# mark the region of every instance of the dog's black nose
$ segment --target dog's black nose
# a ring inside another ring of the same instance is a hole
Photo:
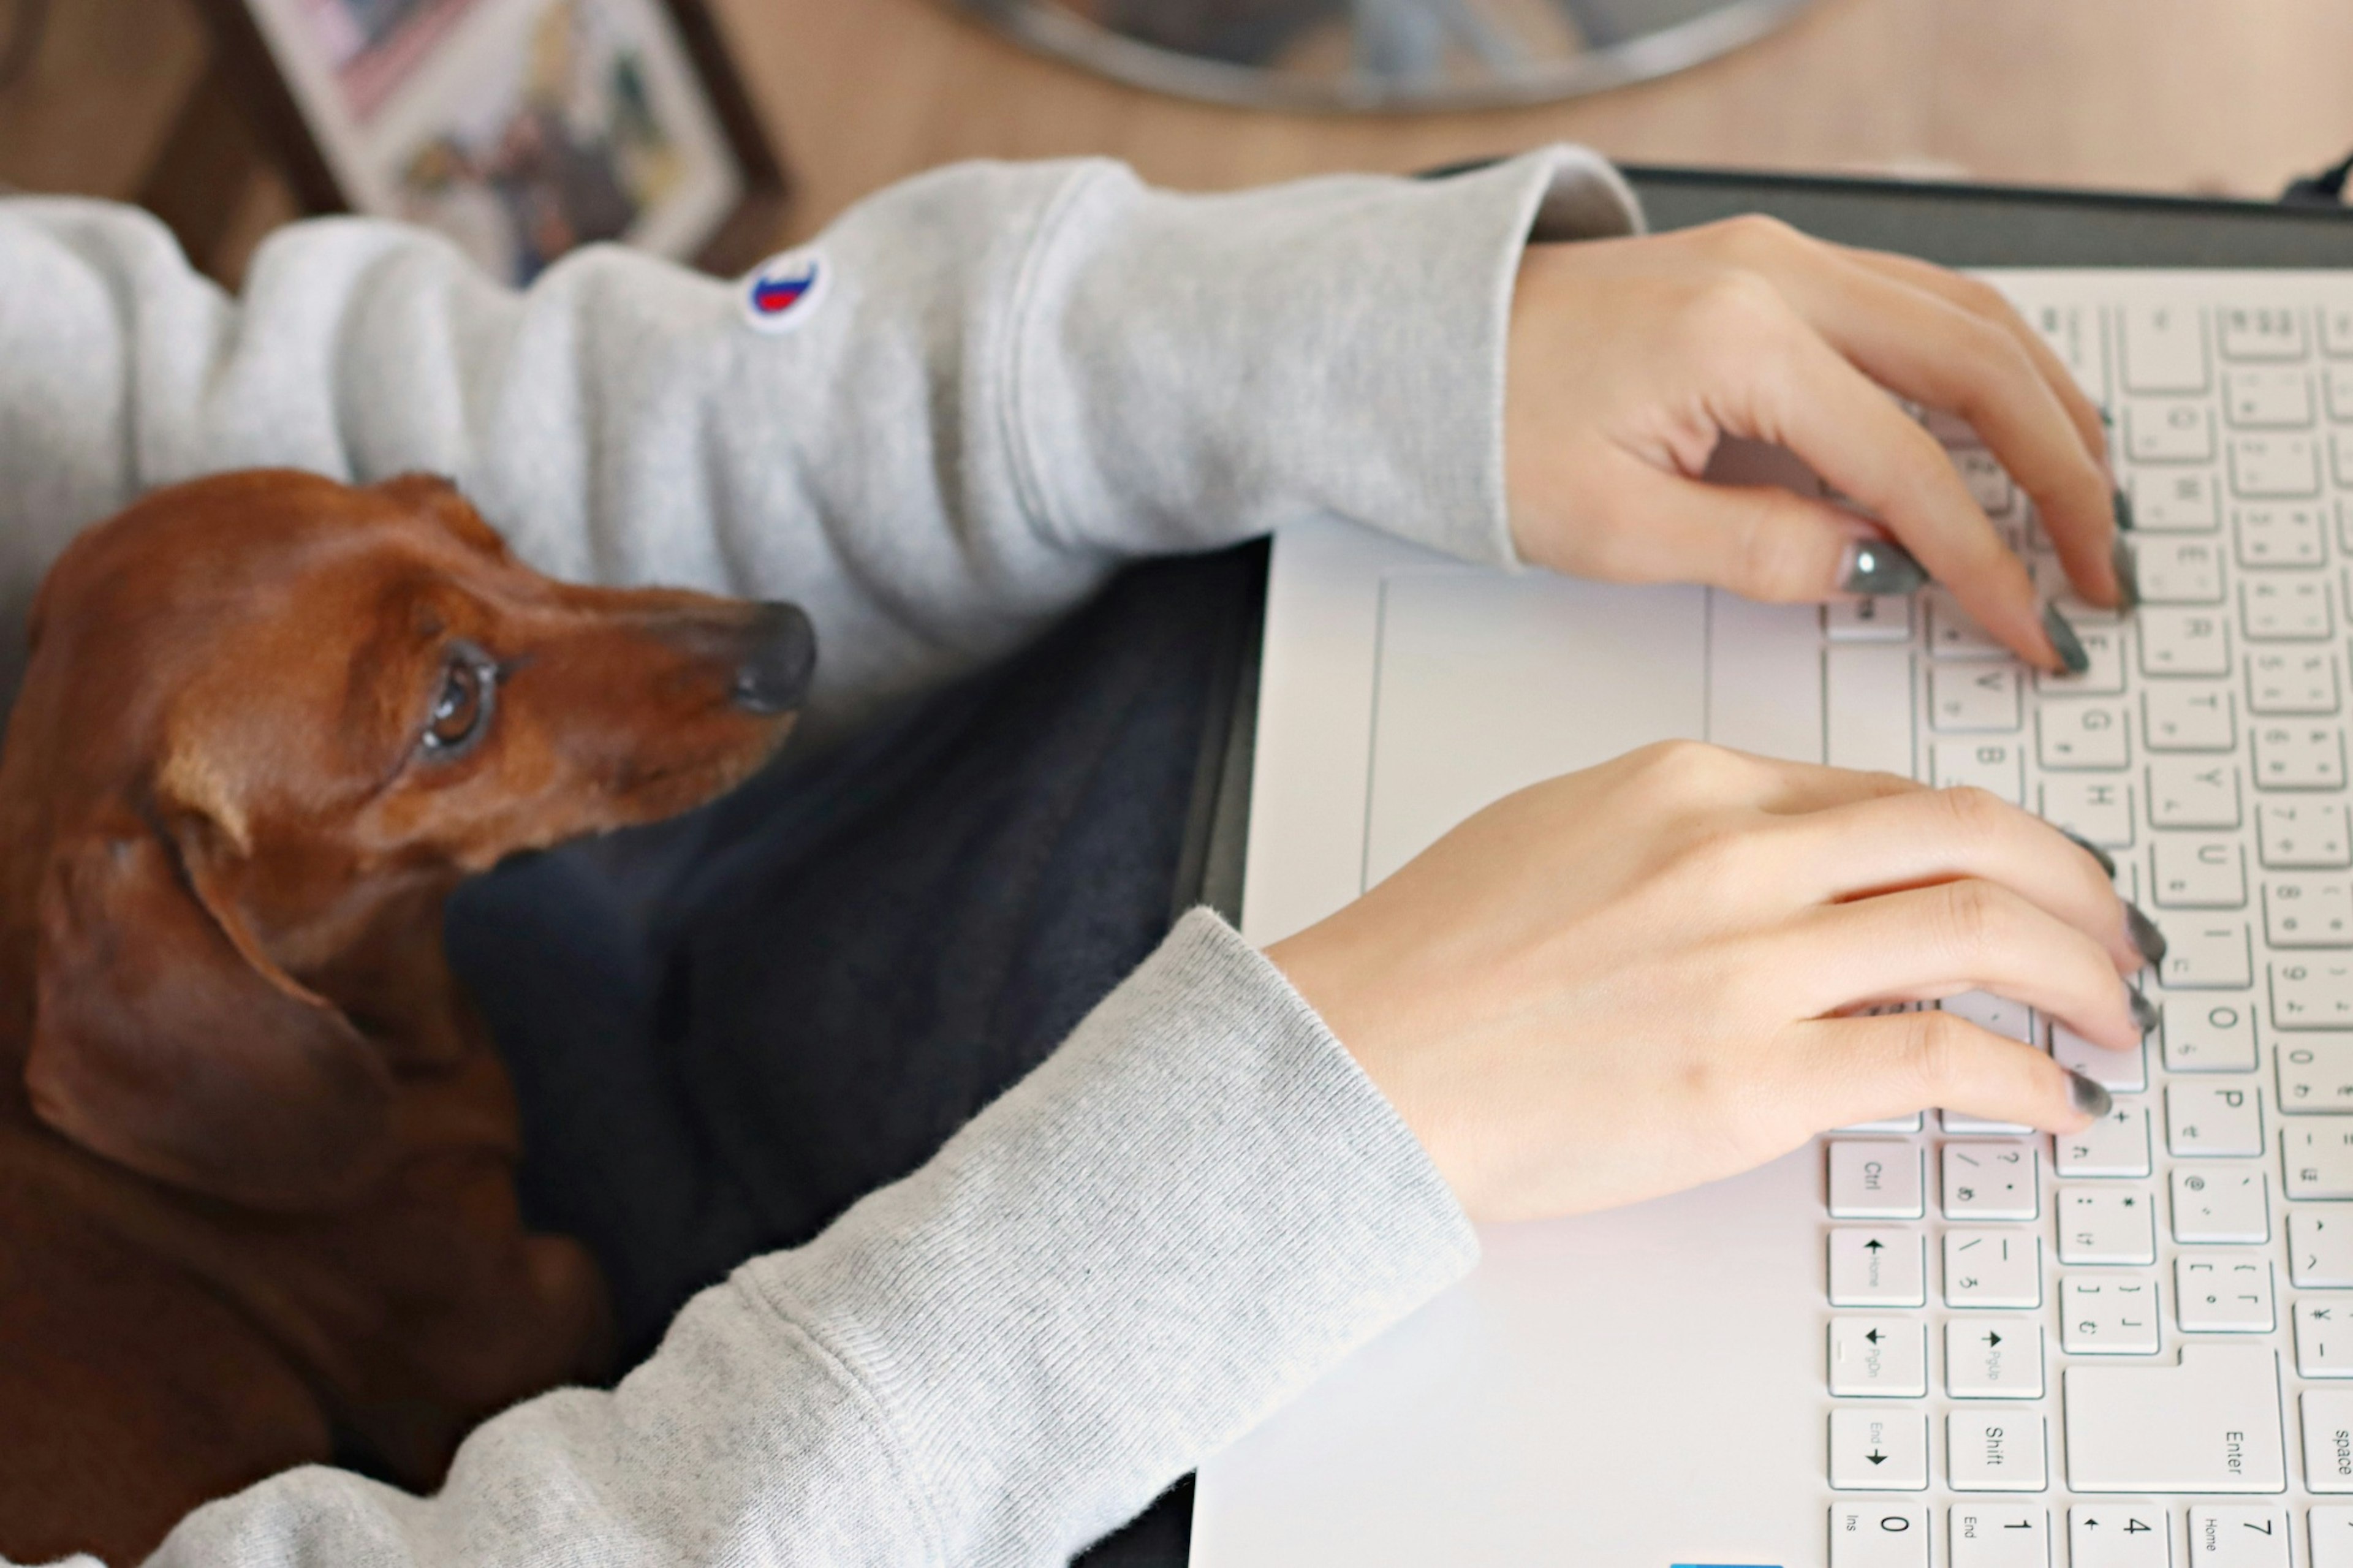
[[[812,622],[797,605],[772,601],[759,605],[748,648],[736,672],[732,697],[736,707],[759,714],[778,714],[799,706],[806,698],[816,662],[816,641]]]

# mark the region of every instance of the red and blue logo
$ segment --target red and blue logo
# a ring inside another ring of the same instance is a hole
[[[824,258],[813,249],[783,253],[760,265],[747,278],[743,297],[745,318],[754,329],[771,333],[786,331],[811,315],[824,294],[831,272]]]

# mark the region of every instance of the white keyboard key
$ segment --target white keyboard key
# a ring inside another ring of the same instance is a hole
[[[2208,376],[2202,311],[2193,306],[2126,306],[2118,314],[2124,386],[2136,393],[2193,393],[2206,390]]]
[[[2325,351],[2332,356],[2353,357],[2353,307],[2329,307],[2320,310],[2321,335]]]
[[[2206,538],[2154,536],[2135,541],[2132,551],[2142,603],[2156,605],[2215,605],[2224,598],[2221,552],[2214,542]]]
[[[2103,847],[2117,849],[2130,845],[2134,837],[2132,787],[2117,776],[2095,773],[2062,773],[2042,781],[2037,797],[2039,814],[2048,822]]]
[[[2046,770],[2114,770],[2127,767],[2130,758],[2124,706],[2116,703],[2048,700],[2041,704],[2037,716],[2039,763]]]
[[[2299,1299],[2295,1307],[2296,1360],[2298,1375],[2312,1379],[2340,1379],[2353,1376],[2353,1306],[2335,1297]]]
[[[2178,1323],[2184,1332],[2270,1333],[2276,1326],[2271,1265],[2267,1258],[2242,1255],[2183,1253],[2176,1258],[2176,1308]]]
[[[2176,400],[2165,402],[2136,402],[2126,406],[2125,423],[2126,454],[2135,463],[2156,464],[2200,463],[2212,461],[2216,454],[2215,435],[2211,412],[2202,402]]]
[[[1911,1142],[1840,1140],[1828,1144],[1828,1208],[1833,1218],[1919,1218],[1925,1214],[1923,1162],[1920,1150]]]
[[[2306,1489],[2318,1494],[2353,1493],[2353,1390],[2306,1390],[2301,1396]],[[2322,1512],[2348,1515],[2348,1524],[2353,1524],[2353,1510],[2313,1510],[2313,1568],[2321,1568]],[[2338,1537],[2338,1544],[2353,1544],[2353,1527]],[[2346,1561],[2353,1562],[2353,1552],[2348,1552]]]
[[[2339,428],[2330,434],[2329,444],[2332,461],[2337,481],[2341,485],[2353,482],[2353,431]],[[2340,500],[2338,506],[2341,531],[2346,513],[2344,504]]]
[[[2308,1512],[2310,1555],[2306,1568],[2353,1568],[2353,1507],[2314,1507]],[[2323,1488],[2316,1480],[2308,1478],[2321,1469],[2320,1458],[2312,1452],[2312,1427],[2306,1424],[2306,1447],[2307,1486],[2316,1492],[2341,1489]],[[2305,1394],[2307,1409],[2312,1399],[2330,1401],[2346,1397],[2340,1393],[2331,1391]]]
[[[2030,1125],[1985,1120],[1948,1110],[1939,1112],[1942,1130],[1951,1135],[1972,1137],[2024,1137],[2032,1135],[2038,1131]]]
[[[2255,808],[2259,857],[2266,868],[2278,869],[2353,868],[2353,822],[2343,801],[2260,801]]]
[[[2245,922],[2210,919],[2177,920],[2168,921],[2168,952],[2160,966],[2162,984],[2169,990],[2246,990],[2253,983]]]
[[[2234,495],[2250,499],[2295,499],[2318,497],[2321,484],[2321,447],[2308,436],[2234,437],[2230,443],[2230,468]]]
[[[1970,740],[1939,740],[1932,744],[1933,782],[1937,788],[1971,786],[1984,789],[2014,805],[2023,805],[2023,754],[2020,740],[1986,738]]]
[[[2353,1212],[2299,1207],[2291,1209],[2288,1218],[2289,1268],[2292,1283],[2300,1289],[2353,1289]]]
[[[2251,641],[2325,641],[2333,635],[2333,617],[2327,583],[2319,575],[2301,574],[2256,577],[2241,583],[2242,632]]]
[[[1948,453],[1973,500],[1990,516],[1998,517],[2010,511],[2017,497],[2010,477],[1991,454],[1979,446],[1972,444]]]
[[[1945,588],[1929,588],[1922,596],[1928,614],[1928,645],[1932,657],[1938,659],[2005,659],[2010,657],[2008,650],[1979,626]]]
[[[2200,1505],[2189,1510],[2189,1557],[2190,1568],[2291,1568],[2290,1521],[2284,1510],[2270,1508]]]
[[[1948,1319],[1946,1325],[1947,1393],[1955,1399],[2042,1399],[2044,1394],[2042,1325],[2029,1319]]]
[[[2068,1482],[2075,1492],[2168,1492],[2260,1493],[2283,1491],[2286,1484],[2277,1363],[2268,1344],[2210,1341],[2184,1345],[2176,1366],[2155,1362],[2071,1366],[2063,1377]]]
[[[2152,866],[2151,894],[2159,907],[2180,909],[2237,909],[2248,903],[2248,893],[2243,848],[2235,838],[2172,834],[2156,837],[2151,847]]]
[[[1875,595],[1835,601],[1823,607],[1824,632],[1831,642],[1887,642],[1908,643],[1912,633],[1913,600],[1909,595]]]
[[[2225,416],[2234,427],[2245,429],[2305,429],[2314,423],[2316,405],[2311,376],[2300,369],[2232,370],[2225,377]]]
[[[1998,1409],[1957,1411],[1947,1414],[1947,1451],[1949,1488],[1957,1492],[2041,1492],[2049,1485],[2043,1422],[2039,1413]]]
[[[2232,761],[2166,757],[2154,759],[2147,764],[2149,821],[2154,828],[2237,828],[2241,819],[2241,793],[2238,769]]]
[[[1918,1234],[1899,1229],[1833,1228],[1828,1237],[1830,1302],[1834,1307],[1917,1307],[1926,1304],[1924,1241]]]
[[[1926,1416],[1917,1411],[1850,1405],[1835,1407],[1831,1413],[1830,1486],[1838,1490],[1925,1490],[1928,1481]]]
[[[2069,1509],[2069,1568],[2171,1568],[2171,1529],[2168,1510],[2162,1506],[2121,1503],[2115,1505],[2079,1505]]]
[[[2179,1083],[2166,1087],[2168,1150],[2176,1158],[2256,1158],[2264,1152],[2259,1090],[2250,1084],[2235,1083]]]
[[[2154,1355],[2160,1348],[2158,1289],[2154,1276],[2066,1274],[2061,1279],[2062,1348],[2070,1355]]]
[[[1873,1503],[1862,1506],[1838,1504],[1830,1509],[1831,1568],[1930,1568],[1930,1531],[1928,1509]]]
[[[2284,1192],[2291,1201],[2342,1202],[2353,1199],[2353,1126],[2338,1117],[2299,1121],[2282,1130]]]
[[[2095,624],[2072,609],[2069,613],[2086,658],[2086,668],[2079,673],[2038,672],[2035,679],[2038,691],[2049,697],[2117,695],[2125,691],[2126,679],[2123,631],[2119,626]]]
[[[2035,1021],[2031,1010],[2023,1004],[1982,991],[1972,991],[1948,998],[1937,1005],[1939,1008],[2003,1037],[2027,1044],[2037,1043]]]
[[[2221,516],[2219,484],[2211,468],[2145,473],[2134,476],[2129,484],[2137,532],[2141,534],[2211,533],[2220,530]]]
[[[2342,790],[2346,778],[2341,733],[2337,724],[2271,719],[2256,725],[2253,733],[2256,787],[2266,790]]]
[[[2343,878],[2300,877],[2271,879],[2264,883],[2264,908],[2267,942],[2275,948],[2313,949],[2353,947],[2353,881]]]
[[[2030,1220],[2037,1216],[2039,1199],[2039,1152],[2033,1147],[1990,1143],[1947,1142],[1942,1149],[1943,1207],[1947,1219]]]
[[[2142,694],[2145,743],[2155,752],[2227,752],[2236,749],[2235,702],[2227,686],[2166,681],[2148,687]]]
[[[1925,1325],[1917,1321],[1894,1318],[1833,1318],[1829,1337],[1829,1388],[1832,1395],[1845,1397],[1920,1397],[1927,1393]]]
[[[2051,1535],[2047,1512],[2042,1507],[1989,1506],[1974,1502],[1953,1505],[1949,1511],[1948,1568],[2051,1568]]]
[[[2263,715],[2324,715],[2336,713],[2339,705],[2337,661],[2333,651],[2266,648],[2253,651],[2248,660],[2248,677],[2251,711]]]
[[[2275,1047],[2280,1109],[2285,1115],[2353,1115],[2353,1034],[2308,1032],[2288,1037]]]
[[[1852,1124],[1832,1131],[1838,1134],[1919,1133],[1923,1129],[1923,1112],[1915,1112],[1908,1115]]]
[[[2325,367],[2326,399],[2329,415],[2337,421],[2353,422],[2353,365],[2337,364]],[[2343,483],[2344,476],[2340,468],[2339,479]]]
[[[2145,1178],[2152,1173],[2147,1111],[2142,1105],[2120,1102],[2113,1106],[2108,1115],[2079,1132],[2056,1136],[2054,1142],[2054,1167],[2061,1177]]]
[[[2037,1308],[2042,1303],[2040,1238],[2028,1230],[1953,1229],[1944,1233],[1945,1302],[1951,1309],[2019,1310]]]
[[[2273,1026],[2284,1030],[2337,1030],[2353,1027],[2353,962],[2318,954],[2288,962],[2274,962],[2270,965]]]
[[[2180,1245],[2253,1245],[2269,1240],[2267,1183],[2262,1169],[2238,1165],[2175,1168],[2170,1173],[2174,1240]]]
[[[2229,635],[2223,614],[2211,608],[2147,606],[2137,613],[2142,673],[2154,679],[2188,676],[2221,677],[2232,672]]]
[[[1947,731],[2013,731],[2021,726],[2020,676],[2018,667],[2008,663],[1951,662],[1932,665],[1930,671],[1930,722],[1936,729]]]
[[[1914,778],[1912,653],[1907,646],[1835,643],[1825,650],[1827,760],[1834,767],[1886,773]]]
[[[2115,1094],[2138,1093],[2147,1088],[2146,1041],[2120,1051],[2088,1041],[2063,1024],[2052,1023],[2050,1033],[2050,1051],[2059,1064],[2089,1078]]]
[[[2105,404],[2108,394],[2104,310],[2095,305],[2044,303],[2023,310],[2031,325],[2094,402]]]
[[[2298,309],[2284,307],[2249,308],[2232,307],[2217,310],[2216,324],[2221,352],[2225,358],[2244,361],[2300,361],[2306,353],[2303,315]]]
[[[2232,510],[2238,561],[2242,567],[2260,570],[2285,567],[2316,567],[2326,563],[2323,513],[2317,505],[2236,507]]]
[[[2068,1186],[2061,1188],[2056,1195],[2059,1258],[2063,1265],[2104,1265],[2149,1267],[2157,1261],[2153,1205],[2147,1193],[2137,1188]]]
[[[2164,1062],[2168,1071],[2182,1073],[2252,1073],[2259,1067],[2252,1002],[2239,999],[2225,1000],[2175,998],[2163,1004],[2162,1037]]]

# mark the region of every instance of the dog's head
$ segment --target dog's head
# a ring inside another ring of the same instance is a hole
[[[800,610],[667,590],[614,591],[556,583],[522,565],[450,485],[417,476],[358,489],[292,472],[248,472],[163,489],[79,538],[54,567],[34,608],[31,658],[0,760],[0,829],[14,856],[37,851],[38,864],[9,866],[5,921],[32,956],[34,1005],[24,1075],[36,1114],[72,1140],[147,1174],[249,1205],[284,1209],[333,1205],[375,1181],[391,1152],[395,1069],[434,1066],[435,1040],[394,1040],[322,993],[388,944],[440,941],[416,926],[456,879],[516,851],[674,814],[720,794],[758,767],[784,738],[815,662],[813,635]]]

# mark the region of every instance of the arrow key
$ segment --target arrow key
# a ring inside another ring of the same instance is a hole
[[[1830,1434],[1830,1486],[1836,1490],[1925,1491],[1928,1483],[1926,1415],[1916,1411],[1847,1405],[1831,1410]]]
[[[1953,1319],[1946,1325],[1947,1389],[1954,1399],[2042,1399],[2045,1393],[2043,1362],[2044,1327],[2037,1321]]]
[[[1829,1386],[1833,1396],[1920,1397],[1927,1393],[1924,1324],[1894,1317],[1841,1318],[1831,1321],[1829,1349]]]

